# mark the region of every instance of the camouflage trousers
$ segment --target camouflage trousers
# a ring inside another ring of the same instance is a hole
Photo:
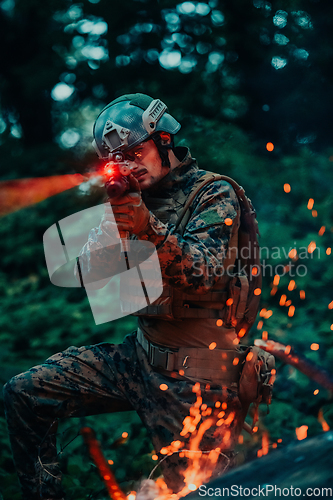
[[[201,422],[209,418],[211,423],[204,432],[200,445],[201,450],[221,449],[221,454],[214,475],[226,469],[230,461],[231,452],[242,428],[244,415],[236,392],[217,386],[201,384],[199,393],[192,390],[200,386],[191,380],[172,378],[153,369],[148,362],[146,353],[136,339],[136,331],[126,337],[122,344],[116,345],[105,343],[89,346],[69,348],[48,358],[44,363],[14,377],[4,386],[4,396],[6,415],[15,465],[22,488],[24,500],[61,499],[65,496],[61,486],[61,474],[57,468],[56,425],[57,420],[69,417],[77,417],[135,409],[148,431],[155,450],[161,459],[165,456],[159,451],[176,441],[182,441],[182,448],[189,446],[189,437],[195,435],[192,428],[184,435],[184,422],[186,418],[197,413],[190,407],[203,408]],[[182,473],[187,465],[187,458],[175,452],[160,464],[168,487],[177,492],[184,486]]]

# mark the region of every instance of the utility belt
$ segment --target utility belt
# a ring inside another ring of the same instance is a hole
[[[235,350],[230,350],[201,348],[181,347],[177,349],[173,349],[163,346],[156,345],[148,341],[139,327],[137,333],[137,341],[143,348],[147,354],[150,365],[157,370],[164,372],[170,372],[169,375],[176,378],[186,378],[201,382],[219,385],[232,389],[237,389],[240,375],[240,370],[245,359],[246,353]],[[239,359],[234,364],[235,358]]]

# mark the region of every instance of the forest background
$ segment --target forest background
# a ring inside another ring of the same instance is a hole
[[[231,176],[244,186],[256,209],[261,231],[261,245],[266,248],[265,264],[273,267],[265,273],[260,315],[247,341],[264,336],[291,346],[323,368],[329,369],[333,360],[333,258],[331,254],[333,225],[332,62],[333,33],[331,26],[333,3],[327,0],[235,0],[186,1],[182,3],[165,0],[83,0],[77,3],[69,0],[1,0],[0,5],[0,30],[3,38],[0,53],[0,134],[1,187],[4,181],[74,174],[97,164],[91,145],[93,122],[104,105],[124,93],[143,92],[167,102],[170,112],[183,124],[175,143],[189,146],[200,167]],[[0,341],[1,383],[71,345],[86,345],[105,341],[117,343],[136,326],[135,319],[131,317],[96,326],[84,290],[59,288],[50,283],[45,263],[42,239],[47,228],[61,219],[100,201],[100,192],[86,192],[81,185],[1,217],[1,318]],[[138,417],[133,412],[66,421],[60,429],[61,461],[69,499],[108,497],[78,433],[82,425],[92,425],[124,491],[135,489],[139,479],[148,476],[154,465],[152,445]],[[244,435],[244,443],[239,446],[238,462],[256,458],[264,432],[269,435],[270,447],[282,447],[298,438],[295,430],[307,425],[307,436],[315,436],[332,426],[333,414],[329,393],[295,369],[278,361],[274,399],[269,415],[263,414],[255,437]],[[0,478],[4,500],[21,498],[12,460],[1,401],[0,426]],[[22,186],[20,199],[27,195]]]

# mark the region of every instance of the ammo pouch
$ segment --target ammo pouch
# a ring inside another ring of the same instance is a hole
[[[245,350],[246,357],[245,358],[239,381],[239,398],[244,408],[249,406],[253,402],[257,407],[259,403],[264,403],[268,405],[271,403],[273,384],[273,374],[271,373],[275,366],[275,360],[274,356],[255,346],[245,347],[247,346],[242,346]]]

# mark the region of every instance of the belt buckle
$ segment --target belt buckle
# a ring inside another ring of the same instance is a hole
[[[151,344],[150,346],[151,350],[150,357],[152,366],[163,369],[168,371],[172,371],[174,366],[170,367],[168,366],[171,359],[170,354],[173,354],[173,351],[155,346]]]

